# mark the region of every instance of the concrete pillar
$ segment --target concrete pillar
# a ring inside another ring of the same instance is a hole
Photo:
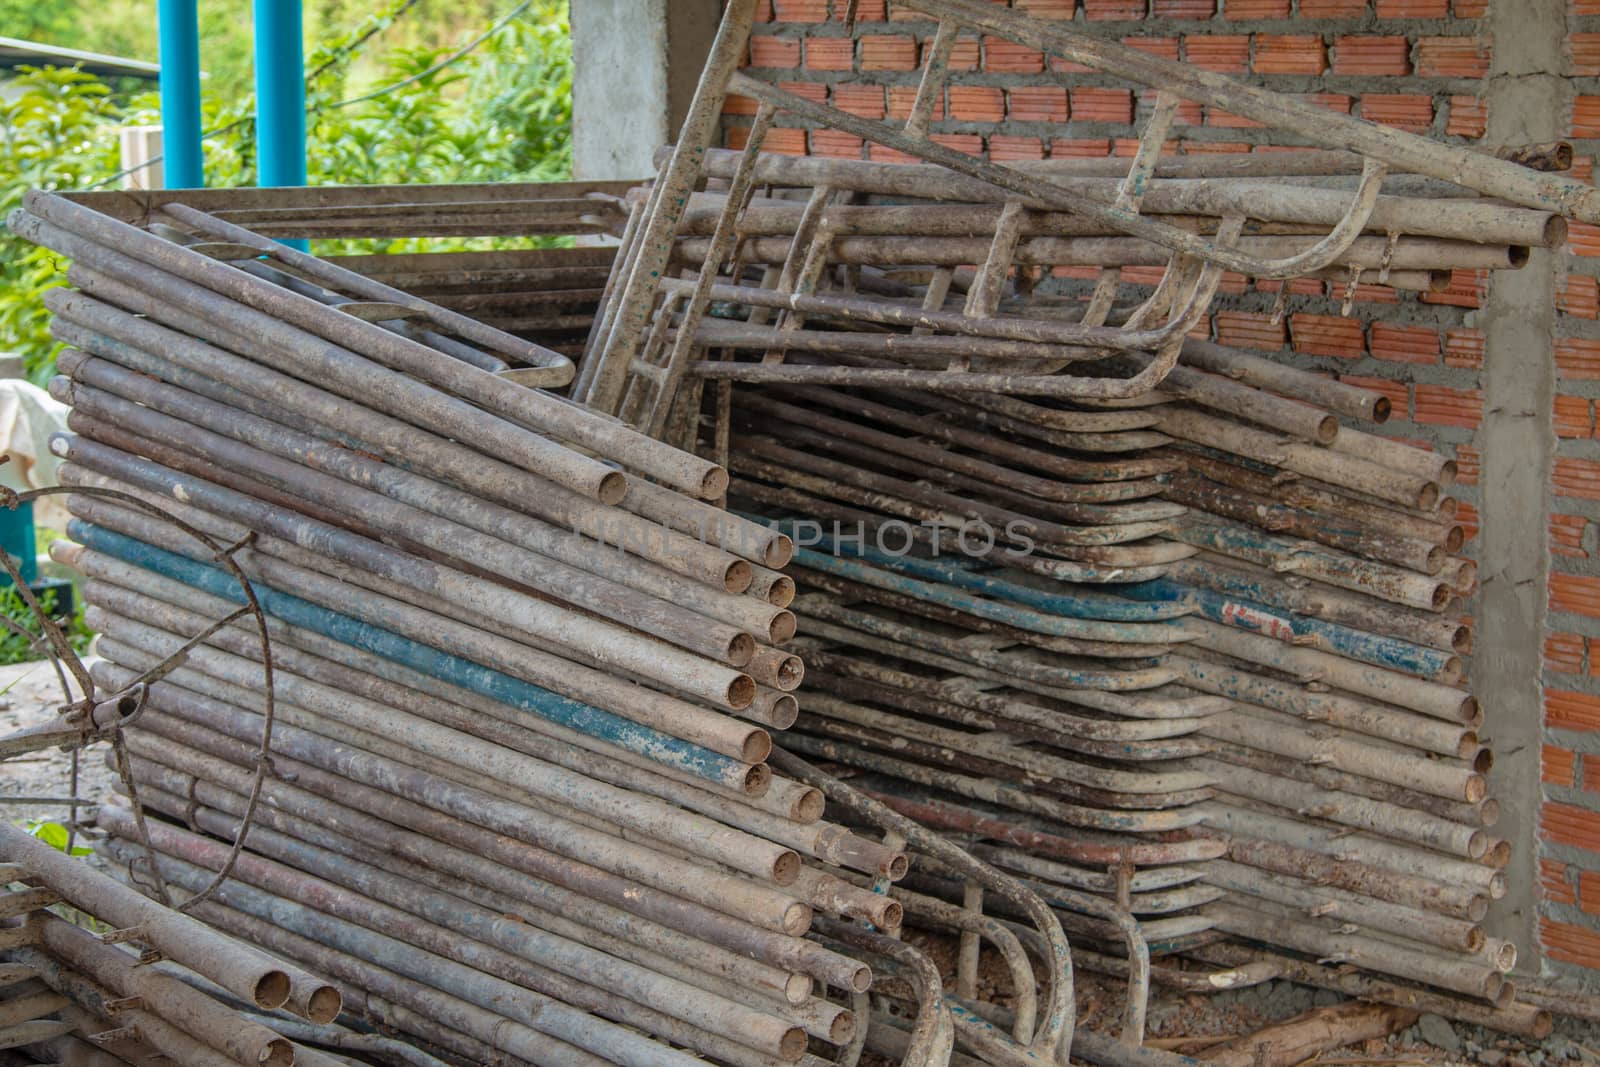
[[[1489,932],[1517,944],[1520,968],[1538,972],[1541,959],[1538,931],[1538,829],[1541,803],[1542,661],[1550,559],[1547,521],[1555,439],[1553,420],[1554,393],[1555,256],[1547,250],[1536,250],[1525,270],[1493,272],[1481,318],[1486,340],[1483,372],[1484,416],[1477,443],[1481,450],[1479,563],[1482,582],[1472,683],[1486,710],[1485,734],[1492,740],[1497,762],[1491,774],[1491,792],[1502,804],[1502,819],[1495,832],[1509,840],[1514,851],[1506,871],[1508,895],[1490,911]],[[1485,84],[1488,113],[1487,144],[1494,146],[1562,139],[1571,86],[1563,76],[1567,0],[1520,0],[1490,4],[1485,36],[1493,39],[1492,65]]]
[[[636,179],[653,174],[652,157],[655,148],[676,138],[720,17],[720,0],[583,0],[570,4],[574,63],[574,176],[581,180]]]

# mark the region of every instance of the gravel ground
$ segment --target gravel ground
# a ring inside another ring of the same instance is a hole
[[[47,748],[5,762],[0,777],[0,816],[13,823],[41,820],[66,823],[70,811],[65,803],[23,804],[9,798],[64,798],[71,795],[71,753]],[[60,684],[49,662],[37,662],[0,666],[0,735],[47,722],[55,717],[64,699]],[[117,776],[104,763],[108,746],[100,743],[82,751],[79,761],[79,797],[92,802],[106,796]],[[86,822],[92,815],[92,810],[82,813]]]

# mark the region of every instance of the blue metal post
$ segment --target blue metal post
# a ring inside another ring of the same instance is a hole
[[[301,0],[255,0],[254,12],[257,113],[256,123],[258,186],[305,186],[307,178],[306,153],[305,92]],[[295,247],[306,250],[305,241],[287,241]]]
[[[201,81],[197,0],[158,0],[158,34],[164,185],[170,188],[189,188],[204,186],[201,117]]]

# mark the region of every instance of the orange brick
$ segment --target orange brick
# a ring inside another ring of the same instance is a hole
[[[1075,17],[1077,4],[1075,0],[1016,0],[1015,7],[1020,11],[1027,13],[1030,17],[1042,19],[1062,19],[1069,20]]]
[[[860,69],[864,71],[910,71],[918,68],[918,48],[916,39],[908,35],[891,34],[887,35],[863,35],[860,39],[860,50],[861,54]]]
[[[948,69],[953,72],[975,72],[981,69],[982,59],[979,38],[963,34],[959,36],[950,56]],[[925,63],[935,40],[930,37],[922,40],[922,56]]]
[[[1557,673],[1570,674],[1583,674],[1583,665],[1586,646],[1585,638],[1577,634],[1557,631],[1547,634],[1544,647],[1544,664],[1548,669]]]
[[[1586,558],[1587,554],[1583,547],[1583,539],[1589,521],[1579,516],[1557,515],[1550,515],[1549,520],[1550,547],[1553,554],[1569,557]]]
[[[918,90],[910,85],[902,87],[890,87],[888,91],[888,114],[890,118],[903,120],[908,118]],[[935,121],[945,117],[943,93],[935,99],[932,116]]]
[[[1587,792],[1600,792],[1600,756],[1593,754],[1584,754],[1581,759],[1581,764],[1578,774],[1579,783]]]
[[[1258,34],[1255,38],[1253,69],[1259,74],[1322,74],[1327,68],[1326,51],[1321,37],[1314,35],[1280,35]]]
[[[1600,852],[1600,812],[1561,802],[1546,802],[1542,808],[1542,829],[1545,837],[1556,842],[1591,851]],[[1600,932],[1596,932],[1597,944],[1600,944]]]
[[[1454,521],[1463,528],[1465,539],[1470,542],[1476,535],[1479,529],[1479,520],[1477,511],[1473,506],[1461,500],[1458,505]],[[1458,482],[1461,480],[1458,473]]]
[[[1264,279],[1256,281],[1255,288],[1260,292],[1276,294],[1287,284],[1291,295],[1320,297],[1324,295],[1324,283],[1317,279],[1304,277],[1285,280]]]
[[[1541,780],[1545,783],[1571,787],[1576,785],[1577,763],[1577,755],[1572,751],[1546,744],[1542,746],[1541,767]]]
[[[1409,42],[1405,36],[1366,36],[1346,35],[1338,38],[1334,43],[1332,67],[1334,73],[1342,75],[1405,75],[1411,73]]]
[[[1481,369],[1484,355],[1484,336],[1480,330],[1466,328],[1450,328],[1445,333],[1444,362],[1446,366],[1474,369]]]
[[[1347,94],[1333,93],[1317,93],[1303,95],[1302,99],[1306,102],[1325,109],[1349,115],[1353,109],[1355,98]]]
[[[1249,152],[1252,146],[1246,142],[1208,141],[1186,141],[1182,143],[1184,154],[1239,154]]]
[[[1576,256],[1585,257],[1600,256],[1600,226],[1579,222],[1569,222],[1569,234],[1567,250]],[[1570,175],[1581,180],[1590,180],[1581,176],[1576,165]]]
[[[758,109],[758,102],[752,98],[741,96],[734,94],[729,94],[724,98],[723,115],[754,116]]]
[[[1133,94],[1127,90],[1108,88],[1083,88],[1071,89],[1071,108],[1074,119],[1081,122],[1099,121],[1123,124],[1130,124],[1133,120]]]
[[[769,22],[773,20],[772,0],[758,0],[754,20],[758,22]]]
[[[1457,483],[1463,485],[1475,485],[1478,480],[1481,456],[1477,449],[1466,445],[1458,445],[1455,450],[1455,457],[1457,464]]]
[[[811,153],[822,157],[858,160],[862,158],[863,140],[859,137],[838,131],[827,129],[818,129],[811,132]]]
[[[951,117],[963,121],[997,123],[1003,119],[1005,110],[1005,97],[1002,89],[967,85],[952,85],[949,89],[949,109]]]
[[[1578,902],[1581,910],[1590,915],[1600,915],[1600,872],[1590,871],[1581,871],[1578,875]],[[1589,962],[1590,967],[1600,966],[1600,957]]]
[[[829,0],[772,0],[776,21],[812,23],[827,21],[829,16]]]
[[[1220,344],[1272,351],[1282,348],[1286,338],[1286,326],[1281,322],[1273,325],[1269,315],[1256,313],[1225,310],[1216,313],[1215,320],[1217,339]]]
[[[1045,152],[1043,141],[1039,137],[993,134],[988,139],[988,152],[990,160],[996,162],[1005,162],[1043,159]]]
[[[1147,11],[1145,0],[1082,0],[1086,20],[1093,21],[1132,20],[1145,18]]]
[[[1300,0],[1299,11],[1300,18],[1313,19],[1347,19],[1362,15],[1368,10],[1369,0]]]
[[[981,136],[974,134],[933,134],[929,139],[935,143],[974,156],[980,156],[983,152],[983,140]]]
[[[1287,18],[1290,13],[1290,0],[1224,0],[1222,15],[1230,20],[1277,19]]]
[[[880,22],[888,20],[886,0],[858,0],[855,15],[857,22]],[[845,18],[848,5],[848,0],[846,4],[841,4],[834,13],[834,17],[841,20]]]
[[[1573,108],[1572,135],[1578,137],[1591,137],[1600,136],[1600,96],[1580,95],[1575,98]]]
[[[847,113],[861,117],[872,119],[883,119],[886,115],[885,90],[883,86],[855,83],[842,83],[832,87],[834,106]]]
[[[1076,138],[1074,139],[1053,139],[1050,145],[1050,154],[1052,158],[1101,158],[1111,155],[1111,142],[1109,138]]]
[[[1442,292],[1423,292],[1419,298],[1423,303],[1473,308],[1481,306],[1487,283],[1487,272],[1455,270],[1451,272],[1450,283]]]
[[[1545,723],[1548,728],[1566,729],[1582,731],[1600,730],[1600,697],[1579,692],[1556,689],[1545,689]],[[1552,574],[1551,579],[1553,597],[1558,579],[1577,579],[1581,576]],[[1591,578],[1583,578],[1587,582],[1596,582]]]
[[[1383,395],[1390,402],[1392,413],[1391,418],[1397,420],[1405,420],[1410,418],[1410,391],[1406,383],[1386,378],[1346,375],[1340,375],[1339,379],[1344,383]],[[1458,456],[1458,470],[1457,481],[1462,481],[1459,469],[1460,461]]]
[[[1399,292],[1392,287],[1358,282],[1353,298],[1356,303],[1376,303],[1395,304],[1399,303]],[[1347,289],[1347,283],[1328,282],[1328,296],[1343,300]]]
[[[1560,338],[1555,341],[1555,359],[1558,376],[1567,379],[1600,379],[1600,340],[1577,338]]]
[[[1454,16],[1458,18],[1474,18],[1481,17],[1486,14],[1488,6],[1488,0],[1454,0],[1453,9]]]
[[[1208,109],[1207,118],[1208,125],[1223,128],[1237,129],[1254,128],[1263,128],[1261,123],[1236,115],[1219,108],[1213,107]]]
[[[801,42],[797,39],[764,35],[757,35],[750,38],[750,66],[754,68],[767,69],[791,69],[799,66],[801,54]]]
[[[1058,86],[1024,86],[1007,90],[1007,119],[1013,121],[1065,122],[1070,114],[1066,90]]]
[[[1600,617],[1600,579],[1577,575],[1556,573],[1551,575],[1549,582],[1549,606],[1552,611],[1568,612],[1589,617]],[[1552,709],[1551,701],[1554,694],[1546,692],[1547,724],[1575,729],[1600,730],[1600,707],[1585,708],[1574,705],[1563,705],[1559,717]]]
[[[1044,57],[1041,51],[999,37],[984,37],[982,70],[993,73],[1033,74],[1042,72],[1045,67]]]
[[[1583,439],[1593,436],[1593,415],[1590,408],[1590,401],[1585,398],[1559,395],[1554,398],[1554,415],[1555,429],[1558,437],[1574,439]]]
[[[1212,18],[1216,11],[1216,0],[1153,0],[1152,5],[1151,16],[1157,18],[1202,19]]]
[[[1578,318],[1591,319],[1600,318],[1600,284],[1594,276],[1570,274],[1563,275],[1558,282],[1557,305],[1558,310]]]
[[[1554,462],[1552,480],[1556,496],[1600,500],[1600,462],[1567,457],[1557,457]]]
[[[1425,37],[1418,40],[1416,52],[1416,75],[1423,77],[1480,78],[1487,74],[1490,60],[1490,46],[1480,38],[1465,36]]]
[[[1189,35],[1184,40],[1185,57],[1188,64],[1202,69],[1219,73],[1237,74],[1246,72],[1249,64],[1250,38],[1244,35]]]
[[[1452,95],[1448,102],[1446,133],[1450,135],[1469,138],[1478,138],[1485,135],[1487,123],[1487,102],[1482,98],[1466,95]]]
[[[1600,930],[1595,930],[1540,917],[1540,937],[1549,959],[1584,967],[1593,968],[1600,959]]]
[[[1448,0],[1377,0],[1376,13],[1379,19],[1417,18],[1440,19],[1448,16]]]
[[[1197,102],[1179,99],[1172,123],[1177,126],[1197,126],[1203,123],[1203,108]],[[1140,93],[1140,102],[1150,108],[1154,107],[1158,94],[1158,90],[1148,89]],[[1182,144],[1169,142],[1163,150],[1175,153],[1183,150]]]
[[[1572,33],[1567,38],[1572,59],[1572,76],[1600,76],[1600,33]]]
[[[805,65],[807,69],[825,71],[849,71],[853,69],[855,56],[855,45],[853,39],[847,38],[809,37],[806,41],[805,50]]]
[[[1433,364],[1438,362],[1440,354],[1440,339],[1436,330],[1423,327],[1411,327],[1376,321],[1372,326],[1369,349],[1374,357],[1381,360],[1422,364]]]
[[[922,162],[917,157],[886,146],[869,143],[867,147],[869,160],[876,162],[910,164]]]
[[[1358,359],[1366,349],[1361,321],[1343,317],[1300,313],[1290,316],[1290,329],[1294,352],[1327,355]]]
[[[815,82],[797,82],[779,81],[779,88],[796,96],[818,103],[826,103],[828,87],[824,84]]]
[[[1365,94],[1361,101],[1361,116],[1367,120],[1413,132],[1424,132],[1430,128],[1434,120],[1433,97],[1423,94]]]
[[[1544,898],[1553,903],[1573,905],[1577,903],[1577,898],[1565,864],[1540,858],[1540,879],[1544,892]]]
[[[1436,425],[1451,425],[1472,428],[1477,427],[1481,421],[1482,405],[1482,391],[1474,389],[1458,389],[1444,386],[1418,384],[1414,391],[1414,421]]]

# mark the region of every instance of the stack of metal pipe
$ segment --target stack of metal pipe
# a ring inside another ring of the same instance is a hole
[[[1241,473],[1323,504],[1305,513],[1335,544],[1283,536],[1278,509],[1229,509],[1212,502],[1231,488],[1205,476],[1231,466],[1166,429],[1217,416],[1173,403],[1147,409],[1167,443],[1112,457],[1053,445],[1016,418],[1031,405],[1006,397],[1007,433],[979,432],[984,407],[896,391],[738,386],[731,395],[728,449],[734,506],[779,517],[798,544],[794,566],[808,675],[801,716],[785,747],[853,770],[863,787],[898,810],[952,834],[1068,911],[1084,909],[1083,892],[1104,894],[1134,915],[1150,952],[1176,953],[1229,932],[1506,1004],[1510,948],[1486,938],[1479,921],[1502,890],[1506,846],[1489,836],[1498,810],[1482,778],[1491,756],[1477,740],[1483,712],[1460,684],[1471,627],[1449,612],[1459,587],[1425,571],[1442,572],[1461,530],[1436,514],[1432,562],[1416,570],[1382,560],[1420,510],[1352,495],[1338,451],[1308,442],[1331,481],[1306,488],[1294,456],[1274,471],[1245,456]],[[1128,504],[1078,504],[1071,491],[1127,486],[1144,477],[1156,481],[1121,524],[1087,525]],[[1360,475],[1410,490],[1418,477],[1354,434]],[[1062,917],[1086,948],[1118,949],[1116,928]],[[960,883],[940,885],[919,860],[905,887],[956,899]],[[1070,481],[1120,468],[1125,482]],[[1227,422],[1228,433],[1266,434]]]
[[[1351,304],[1366,284],[1427,291],[1454,269],[1509,270],[1566,238],[1566,217],[1594,214],[1592,191],[1560,176],[1562,146],[1522,153],[1515,165],[1401,136],[1381,145],[1357,124],[1317,130],[1286,101],[1243,87],[1223,105],[1335,148],[1276,158],[1161,160],[1162,138],[1183,95],[1217,104],[1233,90],[1070,31],[960,0],[913,0],[941,21],[905,126],[859,120],[736,73],[719,37],[680,145],[661,154],[657,181],[627,197],[634,207],[572,395],[653,435],[695,449],[729,468],[731,507],[790,533],[809,686],[786,748],[827,764],[874,799],[950,836],[1054,905],[1083,963],[1128,975],[1143,997],[1153,954],[1198,956],[1234,936],[1433,988],[1448,1012],[1519,1030],[1548,1024],[1512,1001],[1513,948],[1486,936],[1481,920],[1505,889],[1478,704],[1462,686],[1473,633],[1460,603],[1476,585],[1452,498],[1453,462],[1352,426],[1387,418],[1383,397],[1193,337],[1230,272],[1280,283],[1275,317],[1287,313],[1299,277]],[[941,67],[963,28],[975,28],[1155,86],[1155,107],[1132,160],[998,165],[930,143],[926,126],[950,73]],[[761,140],[781,121],[839,130],[926,161],[902,164],[763,155]],[[915,919],[970,902],[971,879],[921,854],[897,894]],[[710,149],[705,118],[731,92],[757,104],[743,151]]]
[[[564,357],[171,200],[137,228],[52,195],[30,194],[11,228],[72,260],[71,283],[47,297],[64,350],[51,391],[74,408],[57,448],[68,485],[118,489],[159,512],[84,494],[69,497],[74,542],[53,551],[87,576],[88,623],[100,633],[95,681],[116,692],[246,596],[215,558],[161,517],[170,514],[225,543],[268,619],[269,647],[240,622],[214,631],[147,692],[148,709],[126,737],[133,789],[100,810],[108,861],[180,901],[228,873],[194,915],[337,980],[354,1012],[471,1062],[668,1064],[818,1062],[808,1049],[849,1044],[871,969],[839,939],[807,937],[815,913],[897,927],[900,906],[852,881],[903,876],[904,852],[823,819],[820,793],[767,767],[770,733],[792,723],[803,662],[784,647],[795,636],[787,536],[717,507],[726,472],[533,387],[572,374]],[[258,743],[270,716],[270,771],[257,785]],[[247,850],[230,864],[228,841],[243,831]]]
[[[0,927],[0,1048],[15,1049],[39,1062],[111,1067],[165,1057],[174,1063],[222,1067],[246,1065],[324,1067],[338,1062],[318,1050],[295,1044],[278,1031],[300,1033],[325,1027],[340,1013],[341,991],[318,977],[165,907],[8,824],[0,823],[0,879],[16,888],[0,894],[5,921]],[[111,933],[98,936],[46,909],[63,903],[109,926]],[[304,1021],[268,1019],[259,1013],[281,1010]],[[147,946],[143,955],[122,947],[131,940]]]

